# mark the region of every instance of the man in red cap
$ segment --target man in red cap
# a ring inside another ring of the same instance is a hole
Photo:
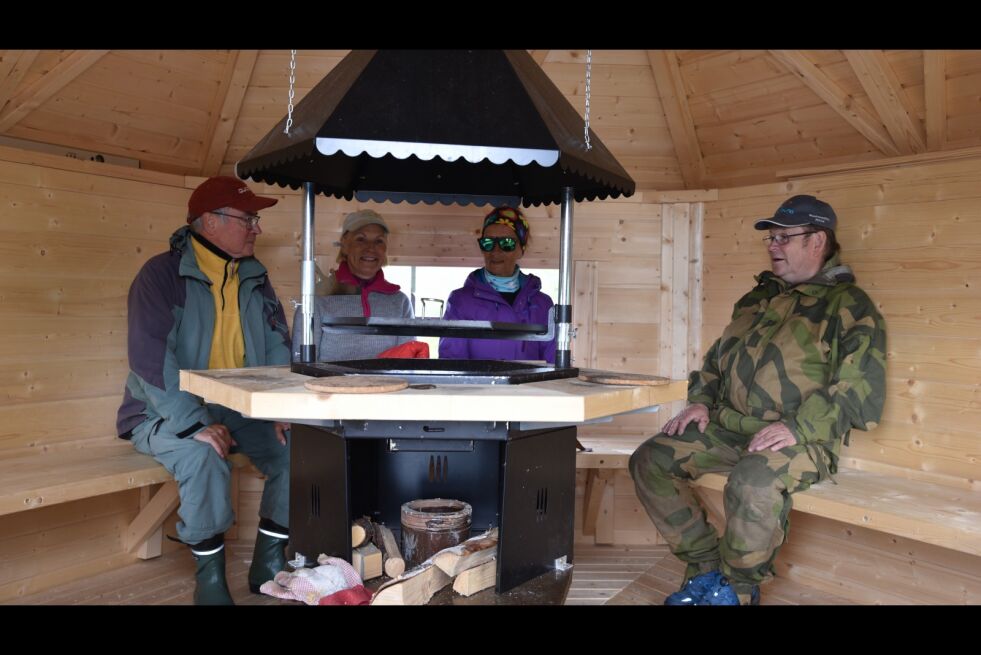
[[[265,267],[254,257],[255,240],[261,233],[259,211],[276,204],[278,199],[256,196],[242,180],[221,176],[208,179],[196,188],[189,199],[187,223],[170,237],[170,251],[151,258],[136,276],[128,296],[128,354],[131,368],[117,420],[117,434],[164,465],[179,484],[180,500],[178,538],[189,546],[197,564],[195,604],[232,604],[226,581],[223,534],[234,522],[230,493],[230,452],[242,451],[267,476],[259,511],[259,532],[248,581],[253,592],[285,567],[285,548],[288,538],[289,457],[286,435],[289,425],[249,419],[223,406],[208,403],[178,388],[180,369],[238,368],[289,363],[291,346],[284,311],[273,290]]]

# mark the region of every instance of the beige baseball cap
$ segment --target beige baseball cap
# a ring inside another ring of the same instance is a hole
[[[351,213],[346,216],[343,223],[342,231],[342,235],[348,232],[357,230],[368,225],[377,224],[388,234],[389,228],[381,215],[370,209],[363,209]]]

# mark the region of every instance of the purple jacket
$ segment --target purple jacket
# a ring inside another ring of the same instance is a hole
[[[481,269],[477,269],[469,275],[463,287],[452,292],[449,297],[443,319],[484,320],[502,322],[547,324],[549,310],[553,304],[552,298],[541,292],[541,281],[538,277],[528,274],[512,306],[484,280]],[[557,342],[502,340],[447,338],[440,338],[439,358],[456,359],[526,360],[543,360],[554,364]]]

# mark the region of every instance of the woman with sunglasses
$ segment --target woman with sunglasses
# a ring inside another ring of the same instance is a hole
[[[520,211],[506,206],[496,208],[485,216],[481,235],[477,242],[485,261],[485,267],[471,272],[463,287],[450,293],[443,319],[452,320],[477,320],[529,324],[547,324],[549,310],[553,304],[552,298],[541,291],[541,281],[538,277],[521,272],[518,262],[525,252],[530,236],[530,225]],[[541,360],[554,363],[556,342],[449,338],[441,338],[439,349],[439,358],[456,359],[530,360]]]

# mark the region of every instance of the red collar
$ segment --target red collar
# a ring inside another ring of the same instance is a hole
[[[390,295],[400,291],[400,286],[386,281],[381,268],[371,280],[364,280],[353,275],[348,266],[346,261],[340,263],[335,275],[337,280],[341,283],[360,287],[363,311],[366,318],[371,316],[371,310],[367,295],[372,292]]]

